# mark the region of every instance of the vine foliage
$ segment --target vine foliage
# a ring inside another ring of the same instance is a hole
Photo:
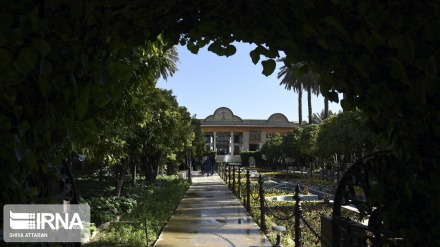
[[[437,0],[415,1],[341,0],[274,0],[206,1],[202,0],[98,1],[21,0],[17,1],[3,1],[0,13],[0,98],[1,164],[2,196],[8,202],[21,202],[32,195],[19,189],[25,178],[32,172],[54,165],[78,144],[93,142],[94,114],[120,95],[121,88],[144,77],[154,85],[155,66],[147,57],[157,55],[159,45],[184,45],[195,54],[204,46],[218,55],[231,56],[237,51],[232,42],[249,42],[257,46],[249,55],[253,63],[261,62],[263,75],[273,74],[279,53],[284,51],[286,64],[305,62],[320,76],[319,82],[323,94],[333,101],[339,101],[338,93],[344,94],[341,104],[344,110],[359,109],[366,113],[368,127],[384,135],[392,144],[391,149],[399,161],[396,165],[403,166],[405,172],[396,178],[394,173],[384,174],[392,183],[392,191],[404,191],[397,202],[406,206],[399,208],[399,222],[413,223],[398,225],[409,246],[438,245],[439,222],[440,158],[440,79],[438,70],[440,62],[440,6]],[[385,200],[388,195],[377,193],[378,200]],[[383,217],[395,217],[395,213],[383,212]]]

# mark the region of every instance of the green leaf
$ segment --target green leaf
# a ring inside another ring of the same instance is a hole
[[[263,68],[263,72],[262,73],[267,76],[271,75],[274,71],[276,67],[276,63],[275,60],[271,59],[267,59],[269,60],[262,61]]]
[[[7,44],[7,38],[4,33],[0,33],[0,47],[1,47]]]
[[[303,27],[304,31],[305,31],[310,35],[318,35],[315,29],[310,25],[306,23],[302,25],[304,26]]]
[[[426,75],[429,77],[435,78],[437,75],[437,71],[438,73],[436,62],[434,58],[433,57],[429,57],[431,58],[429,59],[425,70],[426,71]]]
[[[392,68],[390,73],[393,79],[399,80],[399,79],[406,83],[407,84],[409,84],[409,79],[404,66],[401,62],[400,60],[395,57],[391,57],[390,59],[392,63]]]
[[[428,21],[424,23],[424,26],[423,33],[428,41],[439,40],[440,38],[440,32],[437,31],[440,30],[440,22],[436,21]]]
[[[341,102],[341,107],[342,107],[344,111],[353,111],[355,109],[353,105],[346,99],[343,99],[339,102]]]
[[[236,48],[234,45],[228,45],[225,50],[224,53],[224,55],[228,57],[235,54],[237,49]]]
[[[253,63],[256,64],[257,64],[260,59],[260,54],[257,50],[257,48],[253,50],[250,53],[251,58]]]
[[[27,147],[20,145],[17,143],[15,143],[15,153],[16,157],[19,162],[24,159],[26,155],[29,151],[29,149]]]
[[[30,123],[27,121],[25,121],[21,123],[18,127],[19,131],[21,135],[24,135],[26,131],[30,129]]]
[[[88,103],[90,96],[91,89],[91,85],[89,84],[88,84],[83,87],[82,88],[81,92],[80,97],[75,103],[75,111],[78,118],[81,119],[84,117],[88,109]]]
[[[0,68],[3,68],[8,65],[11,64],[12,57],[12,53],[9,51],[5,49],[0,49]]]
[[[40,63],[40,74],[44,76],[46,76],[50,75],[52,71],[52,67],[51,62],[50,64],[47,60],[43,59],[42,59]]]
[[[365,64],[361,62],[364,62],[357,59],[356,58],[353,62],[353,66],[357,69],[362,76],[367,77],[368,75],[365,69]]]
[[[335,92],[328,92],[327,97],[329,101],[339,103],[339,98],[337,93]]]
[[[32,47],[39,52],[42,56],[46,56],[50,51],[51,49],[50,44],[46,41],[42,39],[34,39],[32,43]]]
[[[110,101],[111,97],[108,97],[108,95],[104,95],[99,94],[95,95],[94,100],[95,104],[99,107],[101,108],[108,104]]]
[[[320,38],[318,38],[317,42],[319,46],[326,50],[327,48],[328,50],[328,44],[324,39]]]
[[[33,9],[29,13],[27,17],[28,17],[30,23],[33,30],[33,31],[37,32],[41,30],[40,22],[39,13],[40,12],[39,9],[40,9],[39,5],[35,5]]]
[[[385,44],[385,42],[383,38],[375,29],[371,29],[371,33],[374,38],[380,42],[380,44]]]
[[[199,47],[192,42],[188,42],[187,45],[188,50],[192,53],[194,54],[198,54],[199,48]]]
[[[218,55],[219,55],[223,52],[223,48],[221,46],[220,42],[216,41],[215,41],[210,45],[208,47],[208,51],[210,51]]]
[[[92,1],[87,4],[86,3],[85,10],[84,19],[88,20],[89,19],[94,17],[94,14],[93,14],[95,10],[96,6],[96,2]]]
[[[0,23],[1,23],[0,27],[0,31],[2,32],[9,29],[13,22],[14,18],[12,14],[3,12],[0,16]]]
[[[87,111],[88,106],[87,102],[84,102],[80,100],[77,100],[75,103],[75,112],[78,118],[81,119],[84,117]]]
[[[404,59],[404,61],[411,61],[414,59],[415,55],[415,51],[414,44],[408,35],[395,35],[389,42],[389,46],[398,50],[398,53],[400,57]]]
[[[13,174],[9,173],[8,175],[10,176],[8,176],[10,181],[11,182],[16,185],[19,186],[20,186],[20,184],[16,178]]]
[[[33,154],[35,153],[31,151],[29,152],[28,152],[24,158],[24,161],[27,166],[28,169],[31,170],[36,167],[37,167],[37,158],[35,154]]]
[[[27,74],[36,67],[37,57],[37,52],[33,49],[29,47],[26,47],[21,49],[19,55],[15,61],[13,62],[14,66],[19,73],[23,74]]]
[[[16,105],[14,108],[14,113],[17,118],[20,118],[23,112],[23,107],[20,105]]]
[[[197,46],[199,47],[203,47],[209,43],[210,41],[210,40],[206,38],[204,40],[203,38],[198,40],[197,41]]]
[[[216,31],[216,23],[218,22],[214,21],[204,21],[199,24],[198,29],[199,27],[201,31],[206,32],[210,32],[212,33]]]
[[[48,93],[50,89],[49,90],[47,79],[44,77],[40,77],[38,80],[40,89],[40,92],[43,96],[47,96],[47,92]]]
[[[342,33],[345,39],[349,39],[348,33],[347,33],[345,29],[340,22],[340,21],[333,16],[327,16],[325,19],[328,25],[332,26]]]
[[[88,54],[84,54],[84,53],[80,55],[80,58],[83,65],[85,71],[89,71],[90,67],[89,68],[89,63]]]

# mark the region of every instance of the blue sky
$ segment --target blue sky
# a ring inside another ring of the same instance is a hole
[[[167,82],[160,78],[157,84],[157,88],[171,89],[176,97],[180,106],[185,106],[192,115],[196,114],[198,118],[204,118],[212,114],[218,107],[229,107],[234,114],[244,119],[266,119],[274,113],[282,113],[291,121],[298,121],[298,93],[291,91],[287,91],[283,85],[279,85],[281,79],[277,79],[277,74],[283,63],[277,63],[277,68],[271,76],[267,77],[261,73],[262,69],[261,62],[254,66],[248,53],[254,48],[251,44],[236,43],[237,53],[227,58],[208,51],[206,47],[200,50],[197,55],[191,53],[184,47],[179,46],[178,50],[180,61],[177,65],[179,70],[173,77],[169,77]],[[313,113],[321,112],[324,107],[324,101],[322,96],[312,96]],[[303,120],[307,120],[307,94],[303,92]],[[329,109],[336,113],[342,109],[339,104],[330,102]]]

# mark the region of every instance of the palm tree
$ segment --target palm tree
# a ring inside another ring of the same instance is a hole
[[[312,102],[311,97],[312,99],[312,94],[319,95],[320,91],[319,84],[318,85],[319,74],[315,73],[310,70],[309,71],[309,72],[303,76],[302,75],[303,86],[306,91],[307,91],[308,107],[308,115],[309,121],[307,123],[312,124],[312,119],[313,115],[312,110]]]
[[[298,69],[302,67],[302,63],[298,63],[296,64],[292,64],[289,68],[285,65],[283,65],[278,73],[277,77],[278,79],[282,78],[280,85],[285,85],[285,89],[290,90],[297,91],[298,93],[298,117],[299,125],[301,125],[302,121],[302,91],[303,87],[301,81],[296,77],[295,76],[293,72],[294,69]],[[285,59],[281,59],[277,61],[282,61]]]
[[[299,63],[293,64],[289,67],[285,65],[281,67],[277,77],[278,79],[282,78],[280,85],[284,84],[286,89],[289,90],[293,89],[294,91],[298,91],[298,103],[299,123],[301,126],[302,120],[302,89],[304,88],[308,93],[308,102],[309,124],[313,123],[312,122],[312,108],[311,97],[312,93],[318,95],[320,91],[319,90],[319,83],[318,85],[319,74],[312,72],[310,69],[307,74],[302,75],[298,77],[295,76],[293,71],[301,69],[305,64],[301,62]],[[281,59],[277,61],[284,61],[284,59]]]
[[[178,70],[176,63],[180,62],[178,54],[177,47],[176,46],[172,46],[172,47],[165,51],[165,54],[163,54],[162,59],[158,59],[159,70],[157,76],[158,77],[162,77],[166,82],[169,76],[173,76]]]

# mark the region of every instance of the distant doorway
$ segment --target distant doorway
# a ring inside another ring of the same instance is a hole
[[[240,151],[240,147],[238,146],[234,146],[233,155],[239,155]]]
[[[229,154],[229,145],[227,144],[221,144],[217,143],[217,154],[220,155],[224,155]]]
[[[250,157],[249,160],[249,166],[251,167],[255,167],[255,162],[256,164],[254,157]]]
[[[230,142],[231,138],[230,137],[230,133],[227,133],[219,132],[215,140],[216,142],[217,154],[222,155],[230,154]]]

